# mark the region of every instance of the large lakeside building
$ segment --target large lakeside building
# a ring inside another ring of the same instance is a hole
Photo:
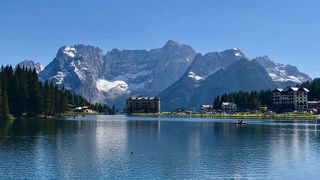
[[[289,88],[282,89],[278,88],[273,91],[273,103],[275,107],[278,111],[293,111],[291,110],[303,111],[308,110],[308,96],[309,90],[305,88],[291,87],[287,87]]]
[[[160,98],[154,97],[144,97],[140,96],[138,97],[129,97],[131,98],[127,99],[126,106],[126,112],[129,113],[160,113]]]

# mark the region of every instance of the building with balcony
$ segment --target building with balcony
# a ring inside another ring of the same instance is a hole
[[[126,106],[126,112],[129,113],[160,113],[160,98],[154,97],[144,97],[140,96],[138,97],[129,97],[131,98],[127,99]]]
[[[282,89],[278,88],[273,91],[273,102],[274,108],[278,111],[304,111],[308,109],[308,103],[307,105],[308,100],[308,96],[309,90],[305,88],[291,87],[287,87],[289,88]]]

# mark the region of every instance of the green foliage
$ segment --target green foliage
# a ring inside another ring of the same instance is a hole
[[[273,107],[273,96],[272,91],[261,91],[259,92],[255,91],[248,93],[250,92],[242,92],[242,91],[235,93],[224,94],[220,97],[218,96],[214,99],[213,106],[216,110],[217,109],[221,108],[221,103],[224,102],[233,102],[237,104],[239,109],[242,110],[250,109],[251,110],[258,110],[260,106],[268,106],[268,108],[275,109],[283,109],[281,110],[288,109],[292,109],[294,108],[287,105],[283,105],[283,107],[279,106],[278,108]],[[317,78],[310,82],[306,82],[301,84],[300,87],[302,87],[306,88],[310,91],[308,95],[308,99],[311,100],[320,100],[320,78]]]
[[[221,107],[222,102],[233,102],[237,104],[238,108],[240,111],[244,111],[248,109],[253,110],[257,110],[262,106],[266,105],[264,106],[272,107],[273,102],[272,91],[264,91],[256,92],[258,91],[246,92],[240,91],[236,93],[223,94],[220,98],[220,96],[218,96],[214,99],[213,106],[216,109],[222,108]]]
[[[97,103],[93,105],[92,104],[91,109],[92,109],[99,113],[108,114],[115,114],[115,110],[113,109],[115,109],[114,105],[113,107],[109,107],[108,105],[104,104],[104,105]]]
[[[5,86],[3,88],[1,83],[2,79],[0,82],[0,117],[1,119],[5,119],[6,120],[10,118],[8,103],[7,94],[7,90]]]
[[[309,93],[309,97],[308,95],[309,100],[318,100],[319,102],[320,98],[320,78],[317,78],[312,81],[310,83],[309,81],[302,84],[301,85],[300,87],[304,87],[308,89],[310,91]]]
[[[19,67],[18,65],[14,72],[11,66],[1,67],[0,76],[0,118],[4,119],[8,119],[11,114],[16,117],[26,116],[51,115],[59,115],[69,110],[74,107],[79,106],[88,106],[91,104],[82,97],[70,92],[66,90],[62,87],[55,86],[46,82],[43,84],[39,82],[37,74],[35,70],[31,70]]]

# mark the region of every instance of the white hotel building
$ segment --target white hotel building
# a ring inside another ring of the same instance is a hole
[[[279,88],[274,90],[273,93],[273,103],[277,109],[278,108],[280,107],[287,110],[291,109],[290,110],[304,111],[308,109],[308,96],[309,90],[305,88],[291,87],[289,87],[285,89],[281,89]]]

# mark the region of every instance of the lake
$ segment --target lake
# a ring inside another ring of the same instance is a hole
[[[70,117],[59,120],[17,120],[10,122],[0,122],[0,179],[14,179],[18,178],[29,179],[178,179],[211,179],[215,178],[244,179],[320,179],[320,125],[317,121],[267,120],[247,120],[248,124],[239,126],[231,123],[235,120],[227,119],[164,118],[129,117],[118,115],[116,116],[100,116]]]

